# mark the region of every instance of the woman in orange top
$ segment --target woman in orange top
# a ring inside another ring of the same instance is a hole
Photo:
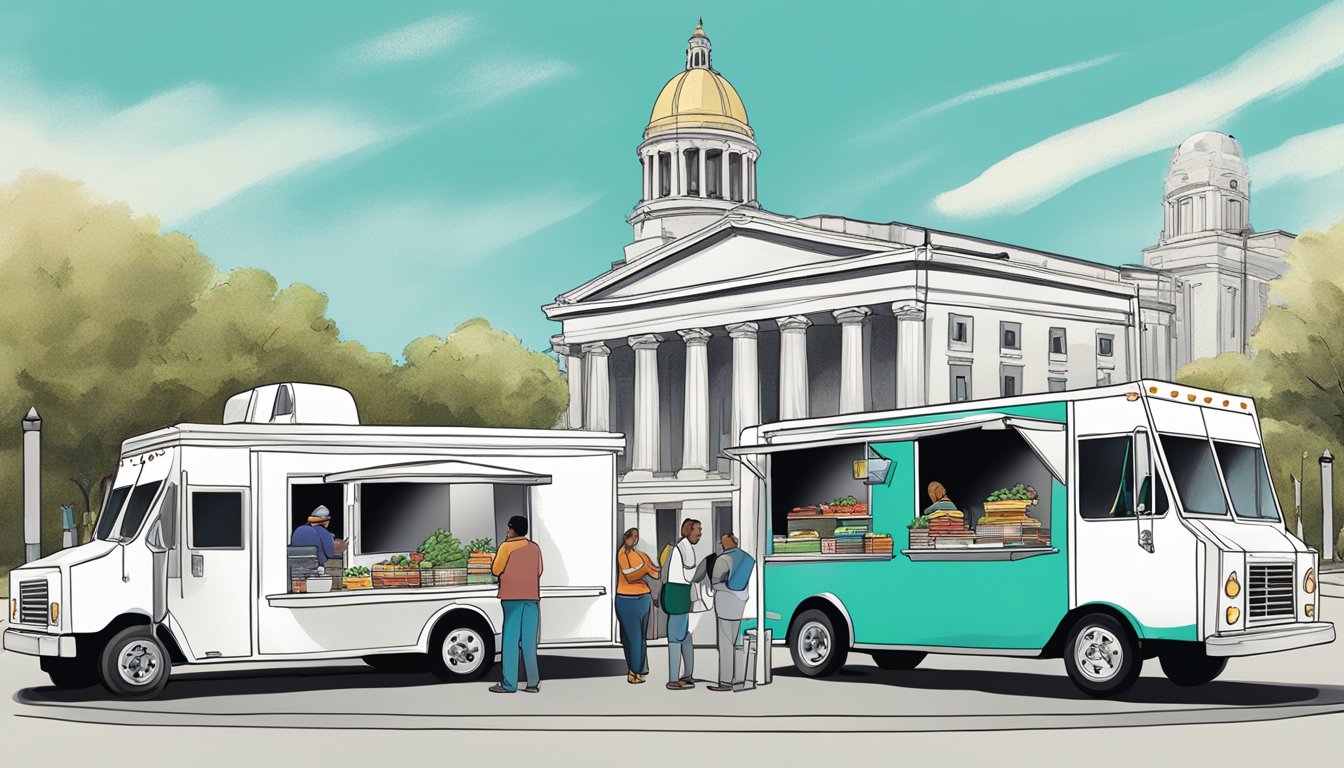
[[[651,607],[650,588],[644,580],[645,576],[659,577],[659,571],[647,555],[635,549],[639,539],[638,529],[632,528],[624,533],[622,546],[618,549],[616,557],[618,573],[615,601],[615,608],[620,627],[621,639],[628,667],[627,682],[634,684],[643,683],[648,670],[646,636]]]

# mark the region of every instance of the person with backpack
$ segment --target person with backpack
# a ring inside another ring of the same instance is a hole
[[[717,648],[719,656],[719,669],[718,684],[707,689],[716,692],[731,692],[735,683],[739,683],[734,669],[740,628],[748,598],[747,590],[755,563],[754,559],[739,547],[738,539],[733,534],[729,533],[722,536],[720,541],[723,551],[715,561],[709,582],[713,590],[713,600],[717,623]]]
[[[664,582],[661,587],[659,605],[668,616],[667,630],[668,640],[669,680],[666,686],[668,690],[684,690],[693,688],[694,644],[689,634],[690,614],[708,610],[697,588],[704,577],[703,563],[698,560],[694,547],[702,537],[701,521],[687,518],[681,526],[682,537],[670,551],[663,572]]]

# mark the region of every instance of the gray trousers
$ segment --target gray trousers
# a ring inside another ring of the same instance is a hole
[[[719,672],[718,681],[722,684],[733,684],[739,682],[734,675],[735,657],[741,620],[717,618],[717,648],[719,656]]]

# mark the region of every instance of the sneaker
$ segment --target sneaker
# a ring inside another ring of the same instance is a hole
[[[539,690],[539,685],[529,685],[523,689],[524,692],[533,693],[539,693],[540,689]]]
[[[714,686],[709,687],[707,690],[715,692],[730,692],[733,690],[731,685],[726,685],[721,683]]]
[[[488,689],[490,692],[499,693],[512,693],[516,691],[505,687],[501,684],[497,684],[492,686]]]

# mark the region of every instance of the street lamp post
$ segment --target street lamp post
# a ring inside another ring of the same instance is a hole
[[[23,485],[25,562],[33,562],[41,557],[40,545],[40,435],[42,422],[36,408],[32,406],[22,421]]]
[[[1336,532],[1333,525],[1332,472],[1333,456],[1327,447],[1319,459],[1321,473],[1323,521],[1323,528],[1322,557],[1323,561],[1334,561]]]
[[[1242,239],[1241,290],[1242,317],[1241,322],[1241,352],[1244,356],[1247,350],[1248,322],[1248,296],[1247,292],[1248,280],[1248,237],[1252,230],[1244,227],[1240,232]]]

